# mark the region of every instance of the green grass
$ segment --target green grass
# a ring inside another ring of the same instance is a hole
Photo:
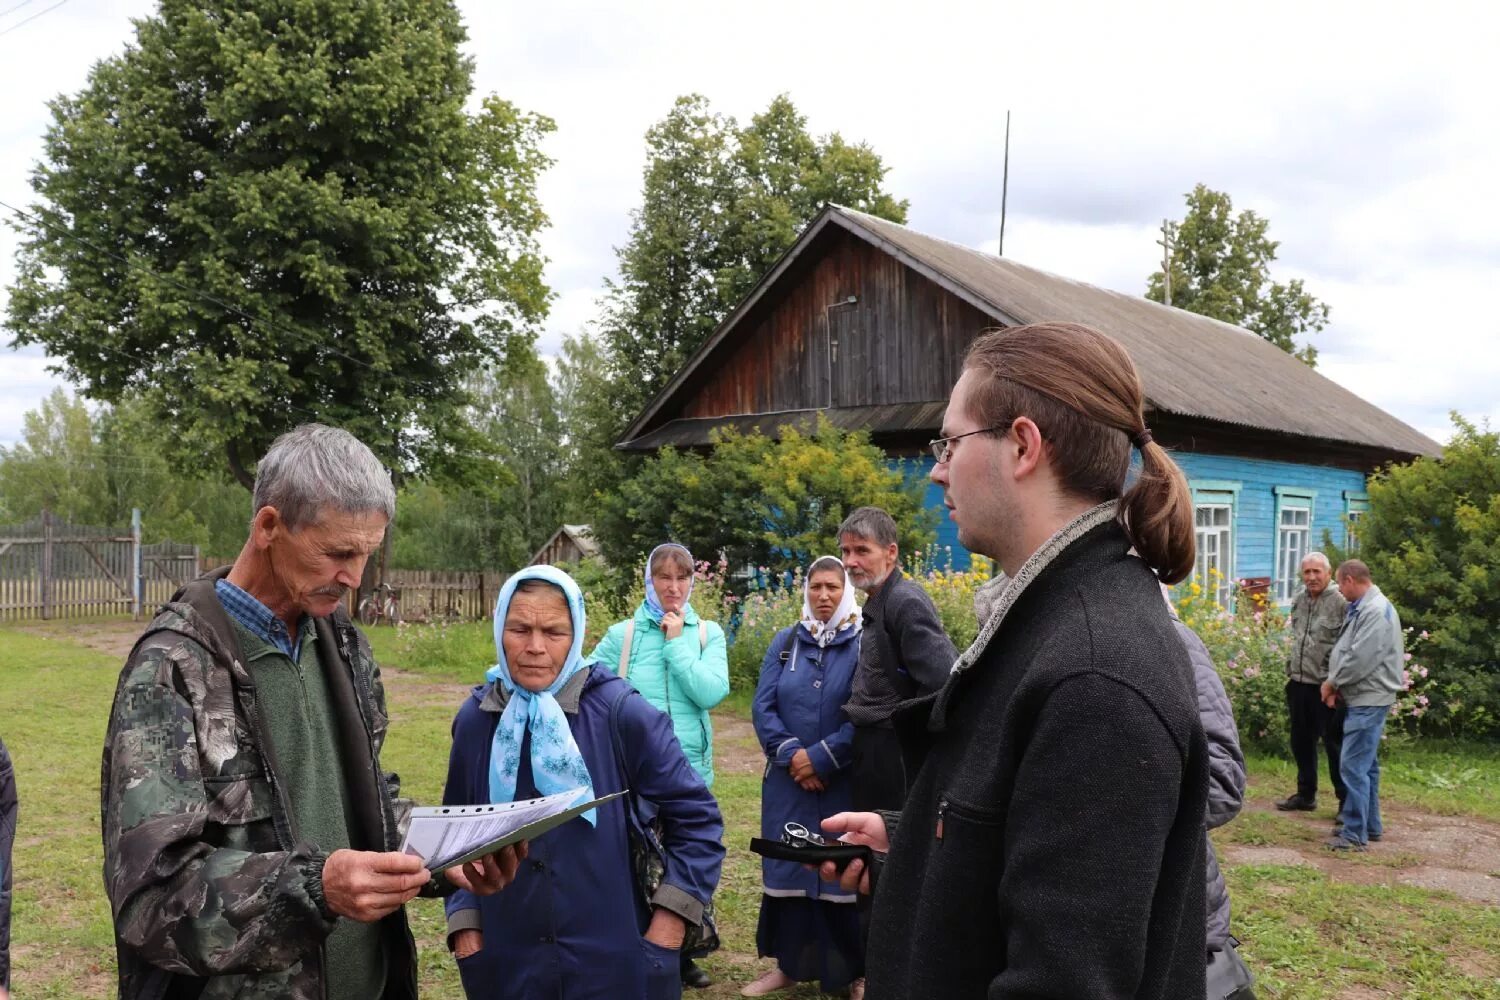
[[[15,857],[16,902],[13,919],[14,979],[20,998],[113,997],[114,961],[109,913],[102,891],[98,812],[99,754],[119,665],[118,657],[92,652],[62,637],[45,638],[0,627],[0,727],[16,763],[22,817]],[[1245,954],[1260,979],[1257,995],[1264,1000],[1306,1000],[1347,995],[1500,1000],[1500,911],[1426,889],[1334,882],[1315,868],[1228,864],[1237,932],[1245,939]],[[754,957],[754,934],[760,895],[759,864],[744,847],[758,827],[760,783],[755,775],[721,775],[715,789],[725,815],[729,852],[716,904],[725,949],[706,963],[717,983],[700,1000],[729,997],[767,965]],[[1387,746],[1385,798],[1394,804],[1452,815],[1499,818],[1500,748],[1433,742]],[[383,764],[401,774],[406,792],[430,803],[440,795],[447,757],[454,689],[402,683],[390,703],[393,721]],[[372,641],[383,662],[423,681],[473,684],[489,660],[487,627],[469,625],[435,645],[397,647],[393,629],[373,629]],[[443,940],[441,906],[420,900],[408,908],[421,951],[421,994],[430,1000],[457,1000],[463,995]],[[1317,834],[1295,818],[1252,809],[1216,835],[1219,843],[1305,848]],[[1251,758],[1252,797],[1267,801],[1289,791],[1294,771],[1280,759],[1258,756]],[[746,715],[750,693],[735,692],[721,710]],[[1394,862],[1374,852],[1348,861],[1377,868]],[[783,995],[803,1000],[820,995],[810,985]],[[1411,855],[1396,855],[1395,863],[1412,864]]]
[[[1381,800],[1441,815],[1476,817],[1500,822],[1500,745],[1433,739],[1391,738],[1381,753]],[[1246,755],[1251,781],[1251,797],[1259,799],[1280,799],[1296,790],[1296,769],[1290,759],[1253,752]],[[1324,762],[1320,780],[1321,795],[1331,798]]]
[[[1418,1000],[1500,997],[1500,912],[1436,892],[1397,886],[1354,885],[1333,881],[1313,868],[1272,866],[1230,866],[1227,875],[1233,905],[1236,933],[1245,939],[1241,952],[1257,976],[1257,996],[1277,1000],[1323,1000],[1358,986],[1372,991],[1358,996],[1396,996]]]

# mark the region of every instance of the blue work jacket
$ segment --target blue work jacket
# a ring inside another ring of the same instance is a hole
[[[680,975],[678,954],[643,940],[650,913],[635,884],[630,862],[624,798],[599,807],[596,827],[578,817],[534,839],[513,883],[497,894],[481,898],[460,890],[446,901],[450,929],[471,924],[477,909],[484,938],[482,951],[457,963],[467,997],[488,1000],[588,1000],[671,995]],[[667,860],[664,881],[653,902],[685,915],[700,914],[717,884],[724,855],[722,819],[716,801],[686,759],[665,715],[650,705],[625,682],[592,663],[574,712],[563,707],[574,737],[588,767],[596,797],[620,790],[625,782],[658,810]],[[475,688],[456,716],[444,804],[488,803],[490,751],[500,712],[487,684]],[[528,732],[521,752],[515,799],[535,797]],[[610,729],[610,706],[622,697],[619,725],[626,762],[617,761]]]
[[[778,632],[765,655],[753,704],[753,720],[757,738],[767,760],[762,789],[762,837],[779,840],[786,822],[797,822],[816,833],[823,818],[852,808],[849,768],[852,760],[853,726],[844,711],[859,658],[859,632],[849,631],[836,635],[823,650],[800,623]],[[767,894],[852,902],[854,898],[796,863],[762,859],[763,881]],[[788,768],[797,749],[806,749],[825,792],[806,792],[791,778]]]

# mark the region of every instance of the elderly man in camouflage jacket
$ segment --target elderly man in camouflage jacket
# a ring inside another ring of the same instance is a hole
[[[257,469],[250,538],[233,566],[194,580],[162,608],[131,652],[119,680],[103,754],[102,811],[106,887],[114,916],[121,999],[273,997],[283,1000],[407,1000],[416,996],[416,955],[402,905],[419,894],[438,895],[454,887],[490,894],[512,879],[519,858],[512,849],[434,878],[417,858],[398,852],[410,804],[398,797],[398,778],[379,769],[387,719],[380,677],[366,641],[340,607],[395,511],[390,479],[368,448],[344,431],[310,423],[278,438]]]
[[[1330,779],[1341,806],[1347,793],[1340,772],[1341,721],[1343,709],[1327,706],[1321,695],[1321,686],[1328,676],[1330,653],[1344,623],[1346,601],[1337,588],[1331,585],[1332,568],[1326,555],[1312,551],[1300,563],[1304,587],[1293,600],[1290,618],[1293,640],[1287,667],[1286,696],[1289,716],[1290,744],[1298,772],[1297,791],[1277,804],[1278,810],[1315,810],[1318,781],[1318,741],[1323,740],[1327,755]]]

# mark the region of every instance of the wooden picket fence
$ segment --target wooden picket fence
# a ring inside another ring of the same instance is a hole
[[[41,516],[19,525],[0,526],[0,621],[61,619],[120,614],[138,614],[168,599],[177,588],[197,572],[198,547],[170,542],[142,545],[138,525],[130,531],[72,524],[45,511]]]
[[[478,620],[490,617],[496,596],[507,575],[497,572],[476,572],[405,570],[395,570],[387,573],[386,582],[398,592],[401,620],[414,623],[442,620]]]

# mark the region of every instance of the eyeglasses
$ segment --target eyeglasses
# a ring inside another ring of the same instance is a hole
[[[969,432],[936,439],[929,442],[929,449],[938,464],[945,464],[950,460],[953,448],[952,443],[970,436],[1005,429],[1010,425],[1006,423]]]

